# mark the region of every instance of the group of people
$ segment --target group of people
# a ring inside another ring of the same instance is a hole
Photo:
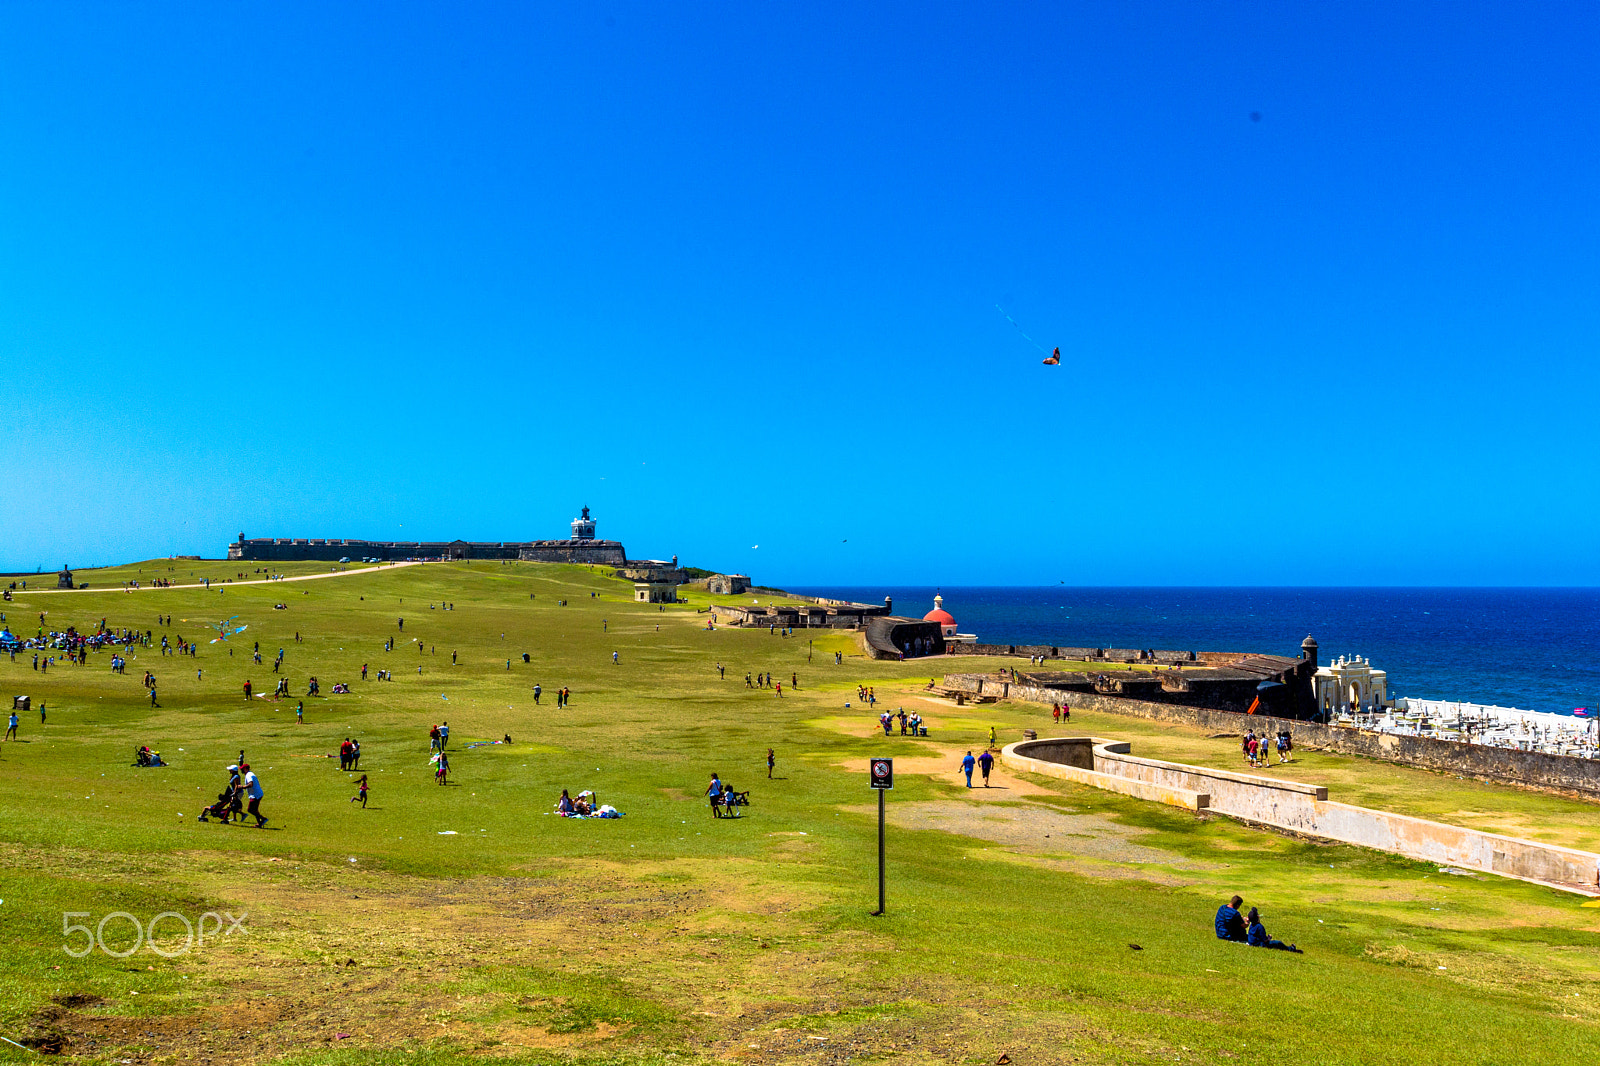
[[[563,789],[560,797],[554,806],[556,810],[562,817],[581,816],[586,816],[594,813],[597,808],[597,804],[594,794],[591,790],[582,790],[576,799],[572,798],[567,789]]]
[[[206,822],[215,817],[225,824],[231,821],[243,822],[246,817],[254,817],[256,828],[263,828],[269,820],[260,813],[259,805],[264,797],[264,791],[258,777],[246,761],[226,767],[230,775],[228,783],[215,802],[204,808],[197,817],[200,822]]]
[[[1247,763],[1252,767],[1266,766],[1271,764],[1271,752],[1272,740],[1264,733],[1258,736],[1253,729],[1246,733],[1242,739],[1242,752]],[[1292,749],[1292,736],[1287,730],[1281,730],[1276,736],[1276,747],[1280,764],[1289,762]]]
[[[1059,724],[1065,723],[1070,720],[1070,708],[1064,703],[1052,703],[1052,713],[1054,721]]]
[[[358,769],[361,752],[359,741],[346,736],[340,747],[340,770],[345,771],[353,771]]]
[[[903,707],[892,712],[887,710],[879,714],[879,722],[886,736],[891,735],[895,722],[898,721],[900,735],[923,736],[923,720],[920,714],[914,710],[908,714]]]
[[[714,817],[738,817],[736,808],[749,805],[749,792],[737,792],[722,781],[717,773],[713,772],[706,794],[707,794]],[[770,748],[768,754],[769,778],[776,758]]]
[[[1288,944],[1270,937],[1261,921],[1257,908],[1251,907],[1247,914],[1241,914],[1243,899],[1235,894],[1230,900],[1219,907],[1215,919],[1215,931],[1218,939],[1244,943],[1252,946],[1303,953],[1295,944]]]

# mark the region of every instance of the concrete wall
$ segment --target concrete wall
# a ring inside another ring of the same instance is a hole
[[[889,616],[869,618],[858,642],[866,654],[875,659],[892,660],[916,658],[942,654],[944,646],[943,630],[939,623],[915,619]],[[921,655],[905,649],[920,637],[930,642],[929,650]]]
[[[1002,751],[1002,761],[1013,767],[1192,809],[1207,809],[1236,818],[1338,842],[1363,846],[1424,861],[1535,881],[1586,894],[1599,894],[1600,855],[1329,801],[1326,788],[1253,775],[1134,757],[1127,743],[1087,738],[1054,738],[1010,744]],[[1093,770],[1084,769],[1085,748],[1092,752]],[[1204,797],[1204,803],[1192,802],[1189,797]]]
[[[1281,729],[1289,729],[1297,746],[1367,757],[1521,787],[1576,794],[1583,798],[1600,800],[1600,760],[1467,744],[1430,738],[1381,734],[1262,715],[1246,716],[1229,711],[1150,702],[1089,692],[1069,692],[972,675],[947,675],[944,688],[1048,704],[1065,700],[1071,707],[1194,726],[1212,732],[1242,732],[1249,727],[1275,735]]]
[[[451,542],[382,542],[314,538],[310,539],[253,539],[229,545],[228,559],[239,561],[332,561],[344,557],[355,559],[374,557],[384,560],[446,557],[458,550],[465,559],[512,559],[621,566],[626,561],[624,548],[618,541],[471,542],[464,546]]]
[[[1195,810],[1205,809],[1209,803],[1209,795],[1190,790],[1141,781],[1130,777],[1101,772],[1094,768],[1096,746],[1117,744],[1098,738],[1062,738],[1025,742],[1021,745],[1011,745],[1002,751],[1002,760],[1010,767],[1123,794],[1139,799]],[[1028,749],[1028,756],[1017,755],[1015,750],[1025,745]]]

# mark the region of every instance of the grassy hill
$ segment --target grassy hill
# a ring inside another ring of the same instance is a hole
[[[108,625],[203,641],[194,658],[132,649],[126,675],[92,653],[86,666],[0,659],[9,694],[29,694],[18,740],[0,745],[0,1035],[86,1062],[1565,1063],[1600,1050],[1600,912],[1581,900],[1505,879],[1445,876],[1437,868],[1349,847],[1321,845],[1056,782],[998,775],[989,790],[962,788],[955,761],[995,728],[1004,743],[1049,719],[1023,703],[957,708],[919,695],[934,670],[986,669],[981,662],[872,663],[848,635],[707,629],[704,592],[661,610],[600,569],[486,561],[247,585],[255,563],[151,563],[78,575],[89,592],[17,593],[5,604],[6,625],[34,631]],[[1319,771],[1361,793],[1340,798],[1587,840],[1593,807],[1349,759],[1306,753],[1294,773],[1318,780]],[[266,788],[267,829],[197,823],[242,748]],[[1224,743],[1111,717],[1074,715],[1074,730],[1132,737],[1141,753],[1221,759]],[[1237,891],[1304,956],[1228,946],[1210,931],[1217,902]],[[876,812],[865,774],[869,756],[897,757],[897,788],[889,798],[889,913],[876,918]],[[205,925],[206,943],[186,942],[180,918],[157,922],[155,948],[74,957],[84,923],[112,952],[135,946],[133,923],[173,914]],[[874,687],[880,704],[920,709],[928,739],[884,738],[856,686]],[[560,789],[591,789],[626,816],[616,820],[564,820],[550,813]],[[741,820],[712,819],[702,796],[713,771],[753,798]],[[347,736],[359,739],[372,790],[367,810],[333,755]],[[430,724],[448,721],[452,778],[436,785],[428,762]],[[157,577],[211,577],[212,588],[98,591]],[[160,749],[167,768],[130,765],[139,744]],[[745,674],[771,671],[784,695],[745,686]],[[273,574],[331,573],[330,564],[272,564]],[[243,698],[288,676],[287,701]],[[245,631],[204,644],[225,618]],[[0,1043],[0,1062],[41,1056]],[[555,690],[572,689],[571,706],[555,708]]]

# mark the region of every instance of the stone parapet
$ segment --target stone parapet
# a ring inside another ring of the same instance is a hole
[[[1531,881],[1586,895],[1600,895],[1600,854],[1495,834],[1399,814],[1328,801],[1326,787],[1132,756],[1130,744],[1094,738],[1047,738],[1008,745],[1000,755],[1005,765],[1191,809],[1206,809],[1245,821],[1333,841],[1367,847],[1423,861]],[[1198,806],[1192,798],[1202,796],[1207,802]],[[1093,767],[1085,768],[1087,750]]]

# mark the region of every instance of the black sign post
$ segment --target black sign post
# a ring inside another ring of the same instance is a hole
[[[873,916],[882,916],[885,912],[885,795],[893,786],[893,770],[892,759],[884,758],[874,758],[869,761],[869,786],[878,792],[878,811],[879,815],[878,832],[878,862],[879,906],[877,911],[873,912]]]

